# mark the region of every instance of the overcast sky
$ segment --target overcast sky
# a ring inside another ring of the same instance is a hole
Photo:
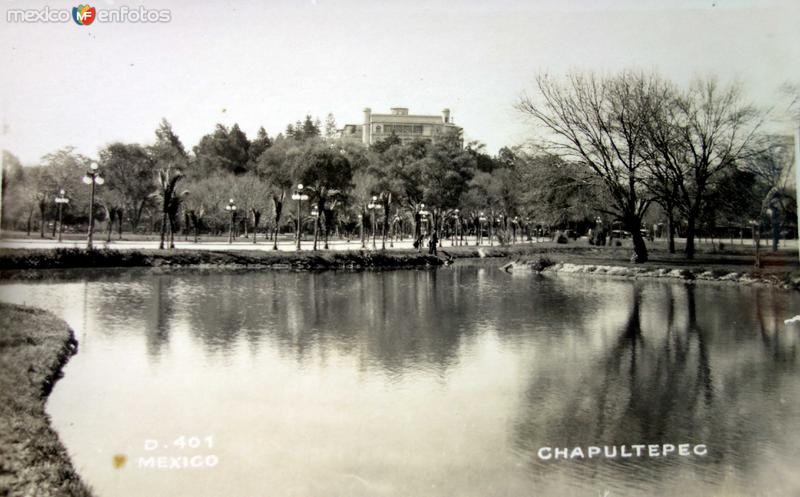
[[[251,137],[262,124],[271,136],[308,113],[321,119],[332,111],[339,125],[360,122],[364,106],[381,113],[393,106],[409,106],[411,113],[437,114],[449,106],[456,123],[464,127],[466,138],[484,141],[490,151],[524,141],[529,129],[512,106],[540,70],[558,74],[572,68],[608,71],[636,67],[654,69],[681,84],[697,74],[717,74],[724,80],[740,79],[752,99],[762,105],[775,105],[778,87],[785,81],[800,82],[800,2],[794,0],[746,1],[544,1],[478,1],[398,0],[388,2],[344,0],[188,1],[143,0],[146,9],[171,9],[172,22],[164,24],[26,24],[6,22],[7,8],[72,8],[77,2],[3,1],[0,28],[2,63],[0,87],[3,146],[26,163],[34,163],[44,154],[70,144],[91,157],[106,143],[117,140],[151,143],[159,120],[166,116],[189,149],[217,123],[238,124]],[[99,9],[141,4],[103,1],[91,4]]]

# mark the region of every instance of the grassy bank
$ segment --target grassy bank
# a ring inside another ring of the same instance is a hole
[[[52,428],[45,410],[45,402],[64,364],[77,349],[77,343],[66,323],[46,311],[0,303],[0,410],[0,495],[48,497],[91,496],[90,491],[80,480],[70,461],[65,448]]]
[[[530,270],[537,272],[615,277],[620,278],[637,278],[679,280],[691,282],[708,282],[764,285],[793,290],[800,290],[800,271],[795,254],[771,254],[765,261],[764,267],[756,268],[752,265],[752,258],[742,254],[708,254],[691,261],[670,257],[655,258],[645,264],[636,264],[606,255],[602,257],[592,253],[566,255],[562,253],[543,251],[536,254],[524,254],[515,258],[512,262],[503,267],[508,271]]]
[[[118,267],[149,267],[201,265],[238,266],[284,269],[349,269],[372,268],[404,268],[437,266],[444,263],[443,259],[409,250],[385,251],[315,251],[294,252],[237,250],[113,250],[105,249],[95,250],[58,248],[54,249],[0,249],[0,269],[7,270]]]
[[[518,269],[589,275],[601,275],[618,277],[678,279],[688,281],[707,281],[746,284],[761,284],[790,289],[800,289],[800,266],[797,253],[793,250],[782,249],[774,253],[763,249],[761,253],[762,268],[755,268],[752,247],[742,246],[728,246],[723,250],[707,246],[699,250],[694,259],[688,260],[680,253],[669,254],[665,246],[654,244],[648,247],[650,259],[646,264],[630,263],[631,247],[597,247],[577,242],[564,245],[552,243],[545,243],[507,247],[445,246],[441,252],[454,259],[479,257],[511,259],[511,263],[504,266],[509,270]]]
[[[545,258],[556,264],[569,264],[585,266],[607,266],[631,268],[631,272],[681,271],[689,276],[684,279],[702,279],[710,274],[726,276],[733,272],[740,276],[727,276],[729,280],[764,280],[790,282],[800,275],[800,265],[795,251],[783,249],[775,253],[762,250],[762,268],[754,269],[752,247],[726,244],[725,249],[711,246],[700,246],[694,260],[687,260],[681,253],[669,254],[664,244],[654,243],[649,246],[650,260],[645,264],[630,263],[631,248],[627,246],[596,247],[580,240],[566,244],[548,242],[507,246],[450,246],[447,242],[440,248],[438,257],[408,249],[392,249],[384,251],[349,250],[287,252],[266,250],[213,250],[191,249],[163,250],[111,249],[89,250],[73,248],[39,249],[0,249],[0,278],[39,277],[47,274],[39,269],[155,267],[178,267],[187,266],[309,270],[436,267],[449,260],[480,258],[498,259],[498,265],[502,265],[501,258],[522,262]]]

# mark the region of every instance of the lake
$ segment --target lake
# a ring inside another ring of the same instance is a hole
[[[249,271],[184,269],[160,273],[150,270],[54,272],[48,281],[2,281],[0,300],[44,307],[67,320],[81,345],[48,400],[47,409],[78,470],[99,497],[182,496],[641,496],[796,496],[800,494],[800,380],[797,355],[800,327],[782,322],[800,312],[800,297],[794,293],[764,288],[505,273],[491,263],[458,265],[435,270],[336,272]],[[589,447],[620,447],[646,446],[633,457],[585,457]],[[700,453],[676,454],[683,443]]]

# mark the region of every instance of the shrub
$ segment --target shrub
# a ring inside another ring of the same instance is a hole
[[[539,257],[530,263],[531,269],[535,271],[540,272],[549,267],[554,265],[556,263],[544,255],[540,255]]]
[[[567,244],[568,242],[568,238],[562,234],[560,232],[557,237],[556,242],[559,244]]]

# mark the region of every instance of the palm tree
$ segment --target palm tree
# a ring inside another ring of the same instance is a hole
[[[174,235],[178,226],[179,214],[184,201],[183,199],[188,195],[189,191],[184,191],[179,194],[173,194],[173,195],[168,206],[169,232],[169,248],[174,249]]]
[[[170,215],[172,210],[176,213],[180,205],[180,195],[176,195],[176,190],[177,184],[185,177],[179,169],[175,168],[170,164],[165,167],[160,169],[158,173],[158,190],[154,195],[161,199],[162,213],[162,217],[160,239],[159,249],[163,250],[165,247],[167,224],[172,222]],[[170,243],[170,248],[174,248],[174,244]]]

